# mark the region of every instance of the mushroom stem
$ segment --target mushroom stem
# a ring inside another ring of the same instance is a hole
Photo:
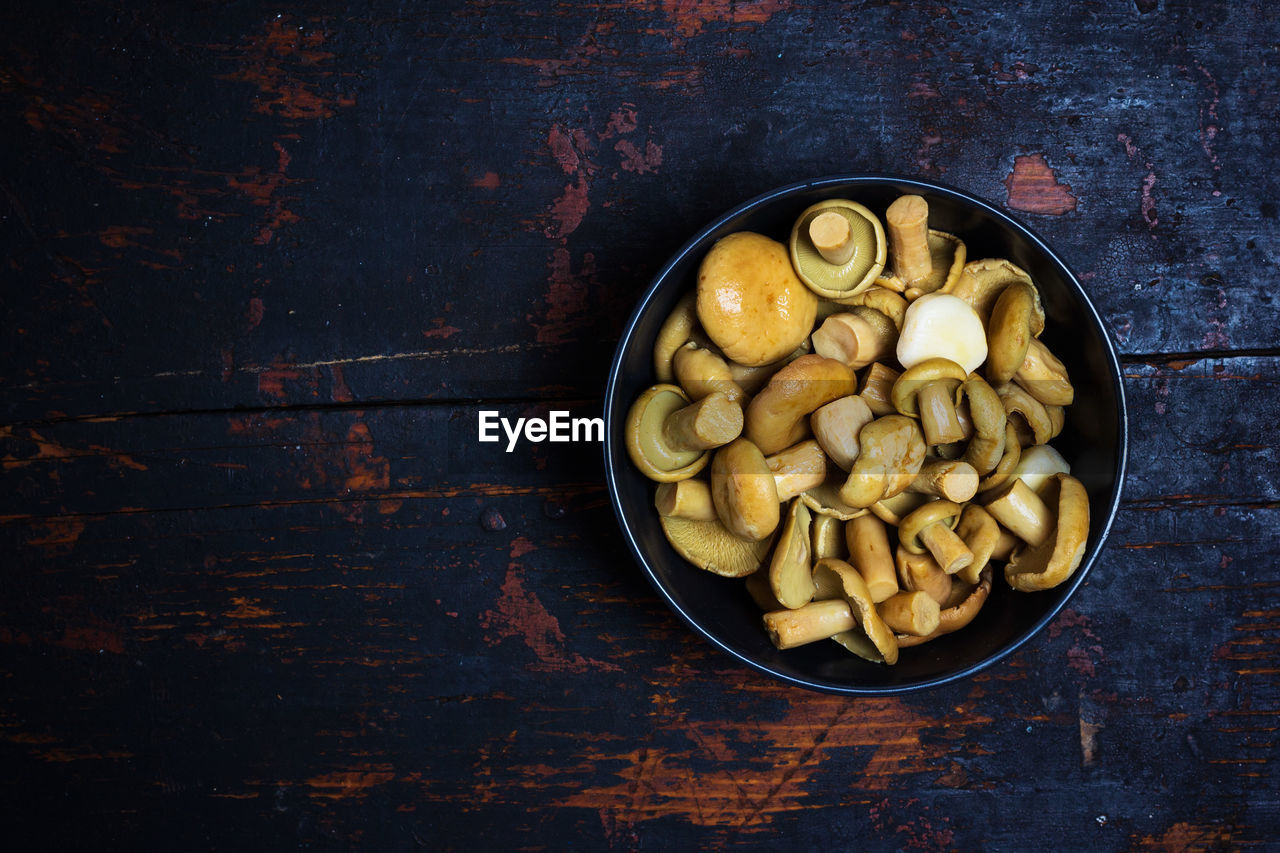
[[[1043,500],[1030,488],[1022,480],[1018,479],[1001,488],[985,506],[986,511],[1008,530],[1032,546],[1041,544],[1050,534],[1054,527],[1053,515]]]
[[[700,400],[671,414],[663,424],[663,431],[669,445],[678,450],[704,450],[719,447],[735,439],[741,434],[743,421],[742,408],[723,393],[715,392]]]
[[[923,591],[898,592],[876,606],[882,620],[894,631],[915,636],[927,636],[937,629],[940,623],[941,609],[939,603]]]
[[[932,260],[928,242],[928,203],[919,195],[903,195],[893,202],[886,211],[885,217],[893,270],[905,282],[910,285],[928,278],[932,271]]]
[[[842,267],[852,259],[856,246],[851,227],[846,217],[835,211],[826,211],[815,217],[809,224],[809,236],[815,248],[828,263]]]
[[[780,502],[784,503],[794,497],[825,482],[827,474],[827,459],[817,441],[811,439],[799,443],[791,447],[767,457],[765,461],[774,476]]]
[[[899,579],[904,589],[910,591],[924,591],[941,606],[950,596],[952,586],[951,577],[945,573],[930,554],[914,554],[901,546],[896,551],[895,560]]]
[[[846,538],[850,554],[850,562],[862,576],[871,594],[872,601],[876,603],[884,601],[895,594],[899,589],[885,524],[874,515],[868,514],[853,519],[846,523]]]
[[[897,333],[890,320],[882,315],[883,322],[875,326],[868,318],[852,312],[841,312],[828,316],[819,328],[811,334],[813,349],[817,354],[840,361],[855,369],[859,369],[892,352],[896,341]]]
[[[763,614],[764,628],[775,646],[783,650],[819,641],[857,627],[857,622],[847,602],[842,599],[830,599],[810,603],[795,610],[785,609]]]
[[[932,381],[921,386],[918,392],[918,408],[926,444],[933,446],[960,441],[964,439],[964,432],[958,420],[948,383],[941,381]]]
[[[918,537],[945,573],[951,575],[972,564],[975,556],[962,539],[944,522],[939,521],[927,526],[919,531]]]
[[[972,465],[961,460],[939,460],[925,463],[910,486],[911,491],[941,497],[957,503],[966,503],[976,494],[979,478],[977,471]]]
[[[718,518],[713,502],[709,485],[704,480],[686,479],[681,481],[662,483],[658,486],[655,496],[655,506],[661,516],[700,521],[714,521]]]
[[[892,389],[900,374],[893,369],[876,362],[869,366],[862,379],[862,384],[857,394],[865,401],[874,415],[878,417],[895,413],[896,409],[892,401]]]

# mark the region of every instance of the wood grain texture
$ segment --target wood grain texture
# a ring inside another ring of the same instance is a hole
[[[851,847],[888,850],[1053,849],[1184,851],[1273,848],[1280,839],[1280,791],[1275,783],[1280,500],[1275,473],[1280,344],[1276,298],[1280,17],[1256,0],[1030,3],[1008,8],[887,2],[390,3],[140,4],[51,2],[0,7],[0,248],[6,288],[0,315],[0,547],[7,556],[0,588],[0,829],[15,848],[210,849],[678,849]],[[1049,241],[1078,273],[1121,354],[1130,413],[1130,475],[1108,549],[1067,611],[1010,660],[958,685],[896,699],[852,700],[786,689],[733,662],[685,628],[645,582],[621,542],[602,480],[599,445],[527,445],[514,453],[475,441],[478,414],[599,416],[608,361],[631,309],[664,259],[716,214],[773,186],[839,172],[886,172],[944,181],[1001,205]]]

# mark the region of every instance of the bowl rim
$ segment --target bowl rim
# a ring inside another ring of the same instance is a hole
[[[616,345],[608,376],[604,404],[604,463],[610,501],[624,539],[649,581],[670,609],[698,634],[724,652],[752,669],[791,685],[825,693],[854,696],[899,695],[947,685],[972,676],[1004,660],[1025,645],[1055,619],[1083,583],[1104,550],[1124,491],[1128,449],[1128,420],[1121,368],[1112,338],[1093,303],[1070,267],[1035,231],[1006,212],[967,191],[942,183],[888,173],[847,173],[822,176],[780,186],[750,198],[716,217],[685,242],[658,270],[637,302]],[[852,685],[798,676],[773,669],[724,643],[674,600],[640,547],[622,510],[617,471],[612,461],[616,427],[613,417],[623,358],[641,318],[664,280],[704,241],[727,222],[760,205],[810,190],[870,184],[890,184],[951,198],[977,208],[1021,234],[1054,264],[1084,307],[1103,340],[1116,402],[1117,461],[1111,498],[1095,549],[1074,573],[1058,603],[1003,648],[981,660],[949,673],[906,684],[882,685]]]

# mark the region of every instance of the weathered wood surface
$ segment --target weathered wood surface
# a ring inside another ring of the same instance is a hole
[[[514,4],[17,4],[0,9],[0,253],[5,261],[0,370],[0,541],[8,558],[0,591],[0,743],[5,837],[25,846],[380,849],[655,848],[830,845],[891,849],[1240,849],[1280,843],[1280,788],[1276,782],[1278,523],[1275,429],[1280,360],[1276,305],[1280,19],[1261,2],[1028,4],[1019,10],[896,3],[758,3]],[[721,210],[784,182],[843,171],[882,171],[938,178],[1008,207],[1050,241],[1080,274],[1123,356],[1131,417],[1130,477],[1109,548],[1069,611],[1013,659],[956,687],[890,700],[848,700],[781,688],[718,654],[662,607],[619,542],[595,446],[527,445],[510,454],[475,441],[477,412],[599,414],[606,366],[624,320],[663,258]]]

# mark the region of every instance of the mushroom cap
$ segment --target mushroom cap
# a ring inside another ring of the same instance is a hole
[[[954,531],[962,508],[959,504],[945,499],[940,499],[923,504],[903,517],[898,527],[900,545],[908,551],[915,554],[922,554],[926,552],[925,546],[919,539],[919,534],[924,528],[936,523],[944,523]]]
[[[861,451],[839,493],[840,499],[849,506],[859,508],[870,507],[878,501],[891,497],[906,489],[918,474],[926,453],[924,438],[917,422],[904,415],[886,415],[875,420],[863,427],[859,435]]]
[[[691,403],[682,389],[675,385],[657,384],[644,391],[630,408],[625,426],[626,447],[631,460],[644,475],[658,482],[672,482],[694,476],[706,466],[710,455],[704,450],[682,450],[674,448],[667,442],[664,427],[669,417]]]
[[[870,507],[871,512],[887,524],[897,527],[901,522],[902,518],[923,504],[936,499],[936,497],[922,493],[905,490],[894,496],[878,501]]]
[[[891,399],[895,407],[900,414],[912,417],[919,417],[918,394],[921,388],[927,384],[943,381],[950,395],[954,396],[957,390],[966,379],[968,374],[962,366],[951,360],[939,356],[915,363],[898,376],[892,387]]]
[[[759,446],[763,453],[772,454],[789,447],[804,438],[808,429],[807,415],[830,401],[856,393],[856,375],[852,368],[838,361],[810,353],[796,359],[778,371],[751,401],[746,409],[744,435]]]
[[[956,235],[929,228],[927,240],[932,262],[932,270],[929,276],[922,281],[914,282],[906,289],[907,297],[917,297],[940,291],[944,292],[958,281],[965,263],[967,252],[966,244]]]
[[[826,599],[839,598],[845,600],[858,624],[858,631],[870,640],[885,663],[894,665],[898,658],[898,644],[892,632],[883,621],[877,611],[866,583],[857,569],[843,560],[827,558],[816,563],[813,572],[816,599]]]
[[[854,507],[841,500],[840,494],[845,478],[843,472],[838,469],[828,470],[828,477],[824,482],[801,493],[799,498],[813,513],[833,518],[840,521],[848,521],[866,514],[868,510],[862,507]]]
[[[1043,492],[1053,474],[1062,473],[1070,474],[1071,466],[1061,454],[1049,444],[1032,446],[1023,452],[1011,475],[1011,479],[1020,479],[1036,493]]]
[[[673,310],[664,321],[655,340],[653,356],[655,373],[659,382],[670,383],[674,377],[672,362],[676,351],[688,341],[693,334],[697,321],[695,306],[695,293],[686,293],[677,303]]]
[[[956,576],[969,583],[978,583],[983,569],[987,565],[998,542],[1000,529],[995,519],[980,506],[972,503],[965,505],[955,529],[956,534],[963,540],[974,556],[973,562],[959,571]]]
[[[1028,282],[1016,280],[1009,283],[997,296],[986,318],[986,330],[988,348],[987,375],[992,383],[1001,384],[1010,382],[1024,361],[1033,335],[1033,320],[1038,300],[1034,287]]]
[[[988,355],[987,335],[981,319],[971,306],[957,297],[944,293],[931,293],[917,298],[908,306],[896,348],[897,358],[904,368],[909,368],[923,361],[940,357],[961,365],[965,374],[971,373],[981,365]]]
[[[1055,434],[1053,421],[1045,406],[1022,387],[1014,383],[1009,383],[996,389],[1005,410],[1009,423],[1018,429],[1020,419],[1029,430],[1030,440],[1024,445],[1038,445],[1047,443]]]
[[[768,571],[771,591],[779,603],[791,610],[800,607],[813,599],[814,587],[812,577],[810,524],[811,516],[807,507],[799,500],[792,500],[786,518],[776,537],[776,543]]]
[[[869,288],[883,269],[887,255],[887,243],[884,230],[879,218],[863,205],[846,199],[829,199],[815,204],[803,211],[794,224],[789,241],[790,259],[800,279],[816,294],[830,298],[847,297]],[[828,262],[814,245],[809,233],[809,225],[819,216],[830,211],[845,218],[849,225],[854,248],[852,256],[845,264],[838,265]]]
[[[740,438],[715,451],[711,467],[712,499],[721,522],[733,534],[747,540],[757,541],[770,535],[777,527],[781,516],[775,478],[759,448],[748,440]]]
[[[808,337],[816,315],[818,298],[796,277],[785,247],[780,243],[764,235],[745,231],[730,234],[716,242],[704,258],[698,272],[696,292],[696,312],[704,331],[729,359],[749,367],[777,361],[795,350]]]
[[[718,521],[707,521],[660,516],[660,524],[667,539],[678,554],[692,564],[711,573],[726,577],[744,577],[760,570],[773,540],[769,537],[756,541],[748,541],[733,535]]]
[[[1068,474],[1059,473],[1054,475],[1046,485],[1048,493],[1046,503],[1055,508],[1057,519],[1053,532],[1039,545],[1026,547],[1014,554],[1005,569],[1005,579],[1013,589],[1026,592],[1050,589],[1066,581],[1079,565],[1083,558],[1090,524],[1088,494],[1080,481]]]
[[[976,469],[979,475],[984,476],[996,468],[1004,453],[1007,418],[1002,401],[994,389],[978,375],[972,373],[960,387],[958,395],[968,403],[968,414],[974,430],[962,458]]]

